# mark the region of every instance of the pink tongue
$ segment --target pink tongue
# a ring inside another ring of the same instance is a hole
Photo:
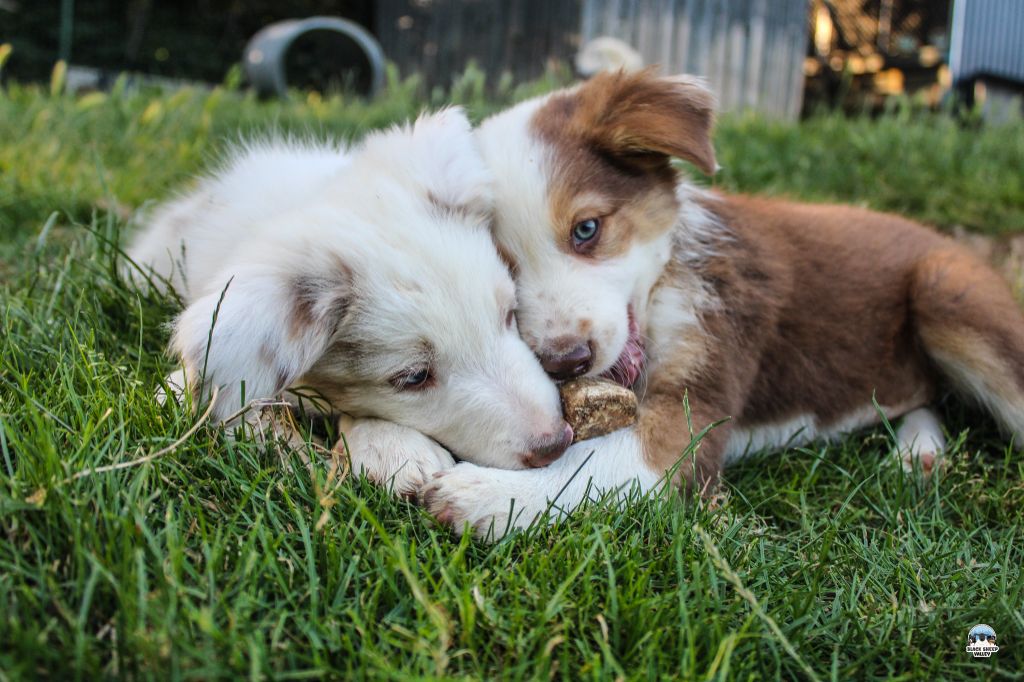
[[[638,327],[630,310],[629,317],[629,336],[622,352],[614,365],[600,376],[613,380],[627,388],[631,388],[639,376],[645,360],[644,348],[640,337]]]

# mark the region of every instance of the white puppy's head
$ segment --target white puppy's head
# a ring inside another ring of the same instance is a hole
[[[495,227],[499,250],[515,272],[519,294],[518,322],[521,334],[539,356],[548,374],[559,380],[584,375],[604,375],[631,387],[639,376],[644,359],[642,336],[650,294],[671,255],[673,234],[680,208],[671,156],[687,159],[709,174],[716,166],[710,135],[713,115],[713,97],[697,80],[685,78],[657,78],[650,70],[637,73],[603,73],[576,87],[523,103],[484,121],[477,132],[484,156],[495,177],[496,212]]]
[[[239,245],[239,252],[177,320],[173,344],[195,379],[205,369],[206,384],[222,386],[217,414],[225,418],[248,399],[272,395],[290,386],[308,386],[330,401],[333,408],[357,416],[376,417],[411,427],[437,440],[460,458],[497,467],[541,466],[561,454],[571,441],[572,431],[563,421],[556,389],[516,330],[516,289],[489,233],[492,214],[491,177],[474,146],[468,122],[460,111],[451,109],[421,119],[413,126],[371,135],[353,155],[350,163],[302,205],[272,216],[272,229],[257,230],[273,237]]]

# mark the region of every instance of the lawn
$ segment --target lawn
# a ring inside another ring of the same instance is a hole
[[[117,243],[130,228],[131,211],[170,194],[237,135],[272,130],[352,137],[442,103],[449,95],[418,96],[415,83],[393,83],[388,95],[371,105],[337,97],[262,103],[230,87],[161,93],[118,86],[110,94],[62,95],[59,81],[51,88],[9,86],[0,99],[0,680],[31,678],[445,678],[694,679],[1021,679],[1024,675],[1024,461],[979,413],[952,401],[942,404],[953,443],[946,470],[929,483],[903,476],[885,457],[893,438],[884,427],[840,442],[761,457],[728,470],[723,498],[711,506],[670,498],[638,500],[621,512],[593,506],[554,527],[535,528],[489,547],[438,528],[422,510],[322,465],[311,475],[293,454],[224,436],[184,408],[154,402],[154,389],[174,364],[163,352],[176,302],[134,290],[116,277]],[[991,129],[901,107],[876,120],[823,115],[797,125],[747,115],[724,117],[718,129],[719,187],[821,200],[843,200],[901,212],[939,225],[999,234],[1024,229],[1024,124]],[[484,95],[472,73],[450,93],[477,117],[549,83]],[[972,659],[964,650],[968,628],[982,621],[995,627],[1002,650],[990,659]]]

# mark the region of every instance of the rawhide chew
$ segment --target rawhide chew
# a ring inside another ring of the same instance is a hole
[[[591,378],[584,378],[562,383],[559,388],[565,421],[573,428],[574,435],[573,442],[587,440],[635,424],[637,411],[637,399],[634,392],[610,380]]]

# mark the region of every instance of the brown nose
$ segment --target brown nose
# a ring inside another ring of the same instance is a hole
[[[546,466],[560,457],[571,444],[573,437],[573,430],[568,424],[564,424],[561,432],[543,439],[523,457],[523,463],[529,468],[538,468]]]
[[[584,375],[592,366],[592,351],[589,343],[581,340],[571,346],[567,352],[546,354],[540,356],[541,363],[544,370],[555,380],[566,380]]]

